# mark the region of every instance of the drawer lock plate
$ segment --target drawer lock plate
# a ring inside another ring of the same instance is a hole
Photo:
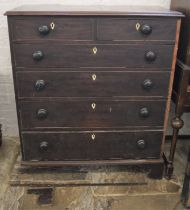
[[[94,55],[96,55],[98,50],[97,47],[93,47],[93,49],[92,50]]]
[[[136,30],[139,31],[140,27],[140,23],[136,23]]]
[[[96,108],[96,104],[94,103],[91,104],[92,109],[95,109]]]
[[[95,134],[92,134],[91,136],[92,140],[95,140],[95,136],[96,138]]]
[[[93,74],[92,76],[92,80],[95,81],[96,79],[96,74]]]
[[[94,103],[91,104],[92,109],[95,109],[96,108],[96,104]]]
[[[51,29],[54,30],[55,26],[55,24],[56,23],[52,22],[50,24]]]

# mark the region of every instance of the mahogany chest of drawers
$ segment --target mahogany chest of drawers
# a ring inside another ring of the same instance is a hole
[[[162,164],[162,157],[165,133],[169,109],[179,33],[181,13],[152,8],[148,8],[102,7],[85,8],[57,6],[23,7],[7,12],[9,29],[15,90],[22,151],[23,164],[34,166],[49,166],[111,164]],[[157,173],[162,175],[162,169]]]

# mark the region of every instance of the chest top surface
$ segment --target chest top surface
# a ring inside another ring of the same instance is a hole
[[[75,6],[55,5],[23,5],[7,12],[4,14],[9,16],[12,15],[65,15],[67,16],[72,15],[80,16],[80,15],[84,16],[89,15],[98,16],[96,15],[105,16],[110,16],[108,15],[115,16],[143,16],[170,17],[183,17],[182,13],[176,11],[172,11],[161,7],[149,6],[105,6],[101,5],[87,6]]]

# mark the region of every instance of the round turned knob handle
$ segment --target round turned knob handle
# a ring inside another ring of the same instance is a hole
[[[152,30],[152,27],[146,24],[143,24],[140,28],[141,33],[145,35],[147,35],[151,34]]]
[[[46,25],[41,25],[43,26],[39,26],[38,29],[39,33],[43,35],[46,35],[50,32],[50,28]]]
[[[156,53],[155,53],[152,51],[148,51],[147,53],[146,51],[145,58],[148,62],[152,62],[156,60]]]
[[[147,107],[144,107],[140,109],[140,116],[144,118],[147,118],[149,115],[149,111]]]
[[[137,147],[140,149],[145,149],[146,145],[146,144],[145,140],[141,139],[137,141]]]
[[[37,118],[41,120],[45,119],[47,117],[48,113],[46,109],[39,109],[37,112]]]
[[[40,91],[44,90],[45,86],[45,81],[43,80],[37,80],[35,84],[35,89],[36,91]]]
[[[147,90],[150,90],[153,86],[153,82],[149,79],[145,79],[142,84],[143,88]]]
[[[40,149],[43,151],[47,151],[48,149],[48,142],[46,141],[42,141],[40,144]]]
[[[37,61],[40,61],[44,56],[42,51],[37,51],[33,53],[33,59]]]

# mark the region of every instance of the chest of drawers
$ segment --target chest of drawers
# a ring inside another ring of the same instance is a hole
[[[9,29],[15,90],[22,151],[23,164],[35,166],[114,164],[162,164],[162,158],[164,139],[168,116],[178,41],[181,13],[152,8],[99,7],[87,8],[52,6],[23,7],[7,12]]]

